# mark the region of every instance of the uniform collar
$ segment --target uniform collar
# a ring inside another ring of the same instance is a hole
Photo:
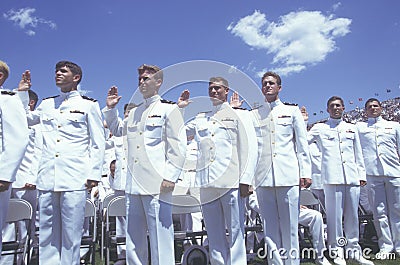
[[[60,92],[60,98],[63,102],[63,100],[68,100],[68,99],[76,96],[80,96],[80,94],[77,90],[73,90],[69,92]]]
[[[213,114],[217,113],[219,111],[228,107],[229,107],[229,104],[226,102],[222,102],[224,103],[213,106],[212,113]]]
[[[147,107],[153,103],[161,99],[162,98],[158,95],[155,95],[149,98],[145,98],[144,100],[146,108]]]
[[[327,123],[327,124],[335,126],[339,125],[343,120],[342,118],[338,119],[328,118]]]
[[[378,118],[368,118],[367,123],[368,121],[369,126],[370,125],[383,120],[384,119],[380,116],[376,117]]]
[[[271,110],[275,107],[281,105],[282,103],[279,98],[278,99],[270,103],[269,102],[271,109]]]

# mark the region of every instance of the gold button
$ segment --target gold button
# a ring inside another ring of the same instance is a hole
[[[210,159],[210,162],[214,162],[214,159]]]
[[[142,135],[144,133],[140,132],[139,131],[139,135]]]
[[[214,134],[210,135],[213,137],[216,135]]]
[[[61,128],[61,125],[56,126],[59,128]]]
[[[141,147],[138,145],[137,148],[138,149]]]
[[[215,120],[213,123],[214,124],[216,124]]]
[[[271,133],[274,133],[274,130],[272,130]]]
[[[347,162],[345,161],[343,161],[343,164]]]
[[[60,111],[61,115],[63,112],[64,111]]]
[[[134,162],[137,163],[138,162],[135,158]]]
[[[60,142],[60,139],[57,139],[57,142]]]
[[[56,153],[55,157],[59,157],[58,153],[57,155]]]
[[[272,142],[272,144],[275,144],[275,142]]]

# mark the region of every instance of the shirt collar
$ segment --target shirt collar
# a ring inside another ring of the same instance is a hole
[[[159,95],[155,95],[149,98],[145,98],[144,100],[146,108],[147,107],[158,100],[162,99],[161,98]]]
[[[269,103],[271,108],[271,110],[275,107],[281,105],[282,103],[279,98],[278,99],[274,101]]]
[[[212,113],[213,114],[214,114],[223,109],[224,109],[230,105],[226,102],[222,102],[224,103],[213,106]]]
[[[380,116],[376,117],[378,118],[368,118],[368,124],[373,124],[377,122],[381,121],[384,119]]]
[[[61,100],[67,100],[72,97],[79,96],[80,96],[80,94],[77,90],[73,90],[69,92],[60,92],[60,96]]]
[[[330,126],[331,125],[335,126],[340,125],[338,124],[344,120],[342,118],[338,119],[328,118],[327,122]]]

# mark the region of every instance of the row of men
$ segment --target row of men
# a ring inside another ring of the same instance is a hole
[[[115,86],[109,90],[103,114],[111,133],[116,136],[125,136],[128,164],[126,189],[127,207],[127,264],[147,264],[147,230],[150,238],[152,264],[173,264],[173,231],[170,202],[175,184],[184,168],[187,139],[192,137],[197,144],[196,176],[209,241],[211,264],[246,264],[246,257],[244,244],[243,199],[251,193],[251,185],[257,186],[257,195],[263,220],[264,231],[270,249],[298,250],[297,225],[299,210],[299,186],[308,187],[311,183],[311,167],[306,128],[299,107],[282,104],[278,96],[281,89],[281,80],[278,74],[267,72],[262,78],[262,92],[265,97],[265,104],[250,112],[231,108],[227,102],[229,87],[228,81],[222,77],[210,78],[208,90],[213,106],[213,111],[201,114],[184,126],[181,108],[187,106],[189,101],[189,91],[183,92],[177,105],[161,99],[158,92],[163,80],[162,70],[156,66],[142,65],[139,69],[139,89],[144,99],[143,103],[131,110],[127,118],[121,121],[115,108],[121,98]],[[99,181],[104,149],[104,134],[101,114],[97,103],[80,96],[76,90],[82,75],[80,67],[73,63],[64,61],[56,64],[56,85],[61,88],[61,95],[44,100],[35,111],[26,113],[30,125],[40,123],[43,143],[38,179],[40,219],[39,258],[44,261],[52,260],[54,264],[79,263],[80,235],[75,234],[82,228],[84,200],[86,196],[85,185],[90,189]],[[312,129],[309,134],[311,143],[315,138],[322,153],[321,167],[325,193],[330,205],[327,209],[328,217],[328,241],[331,248],[339,252],[335,264],[346,264],[337,241],[343,237],[341,222],[343,211],[352,216],[356,213],[355,200],[358,206],[359,184],[365,184],[365,173],[357,127],[349,127],[340,120],[344,105],[342,99],[333,97],[328,102],[328,111],[331,117],[325,125]],[[351,257],[362,264],[373,264],[363,258],[358,243],[358,225],[357,218],[345,218],[345,232],[349,243],[346,247],[354,250]],[[30,88],[30,73],[25,71],[19,87],[21,94]],[[299,264],[299,257],[284,260],[278,255],[273,257],[273,264]],[[11,183],[16,174],[10,174],[3,182]],[[381,247],[381,251],[398,251],[394,242],[391,250]],[[60,232],[59,236],[47,232],[51,230]],[[317,262],[327,264],[322,256]],[[226,239],[225,226],[231,235]],[[386,171],[375,176],[387,176]],[[5,135],[3,130],[3,138],[16,138]],[[391,124],[393,132],[398,128]],[[180,133],[184,127],[186,134]],[[373,130],[376,135],[381,130]],[[87,175],[94,180],[86,180]],[[391,163],[398,163],[398,158]],[[339,168],[337,161],[342,161]]]

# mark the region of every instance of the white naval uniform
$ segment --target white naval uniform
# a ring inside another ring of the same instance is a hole
[[[378,242],[381,251],[386,252],[390,252],[393,250],[400,254],[400,161],[399,157],[400,151],[400,126],[398,122],[384,120],[381,116],[377,118],[370,118],[365,122],[359,122],[357,125],[359,131],[361,144],[364,157],[367,179],[372,192],[372,208],[377,232],[379,237]]]
[[[200,199],[209,242],[211,264],[246,264],[246,254],[244,234],[244,200],[239,193],[239,183],[251,185],[254,174],[254,169],[249,162],[249,149],[255,150],[257,144],[255,134],[251,137],[235,110],[230,107],[228,102],[214,106],[213,111],[199,114],[186,125],[187,136],[193,136],[198,145],[198,156],[196,168],[196,186],[200,187]],[[225,227],[230,235],[226,238]]]
[[[283,248],[286,252],[283,256],[283,260],[284,264],[299,264],[298,222],[299,208],[299,188],[300,178],[311,178],[311,166],[307,138],[307,132],[304,120],[298,107],[284,104],[279,99],[269,104],[271,108],[270,114],[267,106],[262,106],[254,110],[255,114],[259,121],[260,127],[256,128],[261,144],[259,147],[260,156],[256,176],[256,183],[258,200],[260,204],[260,212],[263,219],[263,224],[265,237],[273,241],[278,249]],[[272,167],[270,162],[272,155]],[[269,246],[273,249],[276,246]],[[271,256],[267,254],[267,259]]]
[[[309,132],[309,142],[317,141],[322,153],[322,157],[321,172],[324,183],[325,200],[327,216],[328,244],[333,250],[343,246],[339,242],[343,242],[343,227],[347,242],[346,248],[356,252],[362,250],[358,244],[359,236],[358,209],[360,190],[360,180],[366,180],[364,164],[358,131],[355,125],[345,122],[341,119],[329,119],[326,123],[316,123]],[[342,225],[342,219],[344,219],[344,224]]]
[[[11,198],[18,198],[26,200],[31,204],[33,211],[32,220],[30,228],[30,240],[34,239],[34,244],[37,244],[35,236],[35,226],[38,190],[28,190],[24,188],[26,183],[36,185],[37,183],[38,166],[41,155],[42,143],[42,137],[39,125],[36,125],[29,128],[29,140],[27,148],[16,175],[16,179],[12,185]],[[15,240],[15,228],[13,224],[10,224],[3,227],[3,241],[6,242]],[[27,231],[26,223],[28,222],[22,221],[18,223],[18,240],[21,241],[25,240],[25,236]],[[0,265],[5,265],[12,264],[14,259],[14,255],[8,255],[2,257],[0,260]],[[22,255],[17,255],[17,264],[21,264],[22,260]]]
[[[29,126],[40,123],[43,137],[42,157],[40,162],[37,186],[39,193],[39,225],[40,229],[39,246],[39,264],[61,264],[65,265],[80,264],[80,255],[81,233],[84,221],[84,211],[87,194],[85,185],[87,180],[100,181],[105,145],[104,129],[101,114],[98,103],[81,96],[78,91],[71,91],[57,96],[44,99],[34,112],[27,112]]]
[[[137,107],[131,110],[128,117],[121,123],[117,118],[118,114],[116,109],[103,108],[103,114],[111,132],[117,137],[126,135],[128,148],[128,170],[126,182],[127,214],[127,240],[126,248],[127,264],[147,264],[148,257],[147,230],[149,234],[152,264],[174,264],[174,242],[171,200],[173,192],[166,192],[160,193],[160,187],[163,179],[173,182],[177,181],[184,163],[186,147],[186,138],[183,130],[183,118],[176,104],[170,104],[160,98],[159,94],[147,99]]]
[[[13,182],[15,181],[16,174],[24,155],[28,142],[28,135],[29,135],[24,108],[21,102],[15,94],[15,93],[0,89],[0,181]],[[7,191],[0,192],[0,228],[3,228],[4,223],[8,209],[8,205],[11,191],[11,184]],[[2,246],[2,236],[0,233],[0,251]]]
[[[321,174],[321,158],[322,160],[321,152],[316,142],[313,142],[309,144],[309,149],[311,162],[312,176],[312,184],[310,188],[313,193],[319,200],[325,209],[325,197],[323,187],[323,182]]]

